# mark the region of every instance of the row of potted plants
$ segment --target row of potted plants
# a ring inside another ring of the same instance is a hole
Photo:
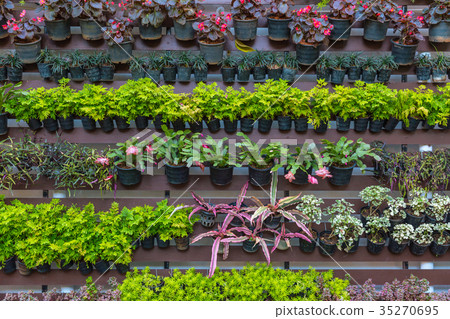
[[[57,118],[63,116],[71,124],[62,128],[68,130],[73,129],[73,116],[81,117],[85,130],[95,130],[97,120],[106,133],[114,129],[113,119],[116,119],[118,129],[128,129],[130,121],[134,120],[138,129],[147,129],[151,117],[156,129],[161,129],[162,124],[171,125],[176,130],[184,130],[188,122],[192,132],[203,132],[203,120],[212,133],[220,130],[222,120],[226,133],[233,133],[237,131],[239,122],[242,133],[250,133],[257,124],[259,133],[269,133],[274,121],[278,121],[280,131],[289,131],[293,128],[298,132],[308,131],[308,123],[312,124],[316,133],[324,133],[332,120],[336,117],[337,129],[343,132],[349,130],[351,121],[355,120],[355,130],[359,132],[369,130],[374,133],[384,130],[391,131],[401,122],[404,130],[415,131],[422,122],[424,128],[431,129],[438,125],[443,129],[448,128],[448,120],[450,116],[450,84],[437,88],[437,93],[422,86],[415,89],[394,90],[378,83],[366,84],[357,81],[354,87],[336,86],[332,92],[322,79],[312,90],[305,91],[292,87],[284,80],[276,81],[269,80],[264,83],[256,83],[253,93],[244,89],[236,90],[228,86],[225,91],[215,83],[208,85],[201,83],[194,88],[191,94],[173,92],[174,88],[170,85],[158,86],[149,77],[136,81],[129,81],[118,89],[107,89],[98,85],[86,84],[82,90],[76,91],[70,88],[67,79],[62,79],[60,87],[48,89],[40,88],[23,91],[16,88],[17,93],[4,98],[2,104],[3,120],[6,121],[6,111],[18,120],[27,121],[33,131],[41,127],[40,121],[52,122],[53,126],[44,125],[51,132],[58,130]]]
[[[36,205],[24,204],[15,199],[9,206],[2,201],[0,209],[2,217],[0,224],[2,230],[0,262],[5,273],[10,273],[16,270],[16,258],[18,271],[23,275],[29,275],[34,267],[40,273],[46,273],[51,271],[51,265],[54,261],[62,270],[69,270],[75,265],[82,274],[86,275],[92,272],[94,266],[102,274],[110,269],[110,262],[114,262],[116,269],[121,273],[127,272],[132,258],[133,251],[142,245],[142,249],[152,249],[155,244],[155,237],[159,248],[167,248],[170,244],[170,240],[175,239],[176,245],[179,250],[186,250],[189,246],[188,235],[192,233],[195,220],[189,221],[188,214],[192,209],[186,206],[169,206],[166,200],[159,202],[156,208],[149,206],[141,206],[130,209],[124,208],[120,211],[118,203],[113,203],[109,211],[96,211],[92,203],[82,207],[72,206],[67,208],[56,200]]]

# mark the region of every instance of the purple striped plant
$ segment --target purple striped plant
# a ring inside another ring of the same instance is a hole
[[[276,239],[275,237],[274,245],[271,251],[272,254],[276,249],[282,240],[285,240],[286,243],[289,248],[291,248],[290,241],[290,239],[295,238],[300,238],[305,240],[309,242],[312,237],[309,231],[305,226],[301,228],[306,233],[310,236],[309,238],[303,234],[296,232],[286,232],[286,228],[285,223],[284,221],[281,226],[281,230],[279,231],[275,230],[271,230],[272,232],[276,234]]]

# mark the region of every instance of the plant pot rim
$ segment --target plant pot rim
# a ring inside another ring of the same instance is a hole
[[[226,167],[222,167],[210,166],[210,169],[222,170],[226,170],[231,168],[235,168],[234,167],[233,165],[230,165]]]
[[[188,166],[184,163],[181,165],[172,165],[166,162],[165,163],[164,165],[172,168],[179,168],[186,167]]]
[[[14,45],[19,46],[27,46],[35,44],[41,42],[42,38],[40,35],[37,35],[38,39],[32,42],[22,43],[18,43],[14,42]]]
[[[133,44],[135,41],[134,37],[133,39],[132,39],[129,41],[125,41],[121,43],[114,43],[111,45],[108,44],[108,46],[112,47],[113,46],[117,46],[129,44]]]
[[[345,21],[352,21],[353,19],[353,17],[349,18],[339,18],[328,16],[328,19],[336,20]]]
[[[256,168],[249,164],[248,167],[258,171],[265,171],[270,170],[274,167],[274,163],[273,162],[269,165],[271,165],[270,167],[262,169],[260,168]]]
[[[116,165],[115,167],[119,170],[126,171],[131,171],[135,170],[140,171],[136,168],[123,168]]]
[[[197,18],[193,17],[195,18],[184,19],[187,21],[189,21],[189,22],[198,20],[198,18]],[[181,23],[177,22],[176,18],[175,20],[172,20],[175,22],[179,24]]]
[[[236,15],[233,15],[233,20],[241,22],[252,22],[256,20],[257,20],[259,19],[255,17],[251,19],[244,19],[244,20],[236,18]]]
[[[291,21],[292,19],[292,17],[290,18],[277,19],[270,17],[275,15],[273,15],[272,13],[272,15],[268,15],[266,18],[269,20],[276,21]]]
[[[317,47],[321,45],[322,45],[323,41],[319,42],[311,43],[304,42],[302,41],[296,44],[297,45],[307,46],[311,47],[312,46]]]
[[[378,22],[382,24],[391,22],[392,20],[393,19],[388,19],[384,22],[380,22],[379,20],[368,18],[364,19],[367,20],[369,20],[374,22]]]
[[[45,22],[47,22],[45,23],[50,22],[50,23],[55,22],[67,21],[71,20],[71,17],[70,17],[66,19],[62,19],[48,20],[46,18]]]
[[[219,43],[205,43],[201,40],[200,39],[198,40],[199,44],[200,44],[204,46],[217,46],[224,45],[226,41],[224,38],[223,41]]]
[[[142,17],[141,19],[140,17],[139,22],[142,26],[147,26],[149,25],[154,28],[157,28],[161,27],[163,23],[162,23],[157,26],[155,26],[151,25],[151,24],[150,22],[146,24],[143,24],[142,21]],[[188,19],[187,20],[188,22]]]
[[[331,163],[330,167],[334,167],[335,169],[339,169],[343,170],[352,169],[356,166],[356,163],[353,163],[351,166],[347,167],[339,167],[332,164]]]
[[[418,246],[422,247],[426,247],[430,246],[431,243],[423,245],[419,244],[414,240],[412,240],[413,243]]]
[[[399,38],[391,38],[390,40],[392,44],[406,47],[418,47],[419,43],[418,41],[417,44],[401,44],[397,42],[395,42],[399,40]]]

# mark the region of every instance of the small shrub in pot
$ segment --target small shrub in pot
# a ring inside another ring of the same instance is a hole
[[[109,19],[106,28],[104,29],[104,33],[103,38],[106,40],[109,47],[108,52],[110,56],[113,63],[126,63],[130,61],[132,57],[132,52],[134,40],[132,33],[132,27],[131,23],[132,21],[128,18],[122,18],[116,17],[113,19]]]
[[[434,193],[430,201],[429,206],[426,212],[425,222],[432,223],[434,224],[440,222],[446,222],[447,215],[450,211],[450,197],[445,195],[441,195],[437,193]]]
[[[283,68],[282,72],[281,79],[285,80],[289,82],[293,82],[297,73],[300,68],[300,65],[298,61],[293,55],[288,53],[289,54],[285,54],[283,62]]]
[[[178,81],[183,82],[189,82],[191,78],[192,70],[192,55],[190,51],[184,51],[178,56],[177,61]]]
[[[386,237],[388,233],[388,229],[390,225],[389,219],[386,217],[372,216],[374,217],[368,217],[368,220],[365,226],[365,230],[367,234],[368,241],[367,250],[373,254],[379,254],[383,249],[386,242]]]
[[[277,80],[279,80],[281,77],[283,69],[283,60],[281,56],[274,52],[270,52],[267,57],[267,69],[268,79]]]
[[[428,54],[422,53],[420,54],[419,54],[415,61],[415,66],[417,79],[418,83],[425,83],[429,81],[431,76],[431,71],[432,67],[431,56]]]
[[[138,0],[133,2],[132,6],[127,10],[129,18],[136,21],[139,21],[139,33],[141,38],[145,40],[156,40],[162,38],[162,25],[167,15],[166,5],[167,1],[154,1]]]
[[[450,3],[446,0],[435,0],[430,4],[423,10],[424,18],[429,27],[429,41],[432,42],[442,43],[446,43],[450,42]]]
[[[347,72],[348,62],[347,58],[343,55],[337,55],[330,59],[331,77],[331,81],[329,81],[333,84],[337,84],[341,85],[343,84],[346,73]]]
[[[406,223],[413,225],[415,229],[416,228],[425,221],[425,214],[429,205],[429,201],[424,190],[420,188],[415,188],[411,193],[406,210],[407,215],[406,219]]]
[[[142,78],[146,78],[146,67],[147,59],[144,57],[134,57],[130,60],[129,64],[129,68],[131,72],[132,80],[137,81]]]
[[[54,57],[52,60],[52,75],[55,81],[55,82],[59,82],[61,79],[65,78],[69,78],[69,71],[70,61],[68,57],[59,55]]]
[[[433,241],[433,236],[434,228],[432,224],[423,224],[415,229],[413,237],[410,244],[410,250],[412,254],[419,256],[424,254],[429,246]]]
[[[322,210],[321,206],[324,202],[322,198],[318,198],[314,195],[305,195],[300,198],[299,204],[295,208],[301,212],[308,218],[302,222],[307,223],[308,229],[311,235],[310,242],[300,238],[300,249],[304,252],[312,252],[315,248],[319,233],[311,227],[314,222],[317,226],[321,223],[322,219]],[[304,231],[302,235],[307,235]]]
[[[390,219],[390,228],[391,230],[396,227],[395,226],[403,223],[406,217],[406,214],[405,209],[407,206],[403,197],[397,197],[393,198],[389,198],[387,202],[387,206],[383,211],[383,215]]]
[[[367,187],[359,193],[362,202],[368,204],[360,209],[361,219],[364,225],[365,225],[367,218],[372,217],[377,217],[381,215],[380,207],[388,200],[390,199],[389,193],[392,191],[388,188],[377,185],[372,186]]]
[[[231,12],[233,16],[233,23],[235,30],[235,36],[237,40],[242,41],[248,41],[256,39],[256,33],[258,21],[258,18],[262,16],[262,8],[260,0],[231,0]]]
[[[239,59],[238,61],[237,70],[237,81],[240,82],[248,82],[254,66],[254,60],[251,55],[247,54],[243,54]]]
[[[225,82],[230,83],[235,82],[237,67],[238,60],[236,56],[232,55],[227,55],[226,57],[222,59],[219,63],[220,66],[221,64],[221,69],[222,81]]]
[[[267,71],[267,65],[270,52],[257,50],[255,52],[251,53],[252,62],[253,70],[252,68],[253,80],[256,81],[261,81],[265,80]]]
[[[395,61],[392,55],[385,55],[378,58],[378,64],[379,68],[378,69],[377,80],[384,83],[389,82],[393,70],[394,70],[398,69],[398,65]]]
[[[441,256],[445,254],[447,252],[450,245],[450,223],[439,223],[434,225],[434,228],[433,241],[431,244],[430,249],[433,255],[437,256]]]
[[[389,246],[388,247],[389,251],[395,254],[399,254],[399,253],[403,252],[410,242],[414,237],[414,226],[407,224],[399,224],[394,227],[392,232],[390,234]]]
[[[173,52],[171,51],[166,51],[161,57],[161,62],[162,68],[163,78],[165,82],[174,82],[176,81],[177,69],[177,60]]]
[[[439,83],[441,82],[445,82],[447,78],[447,71],[450,66],[450,60],[448,56],[446,56],[442,53],[438,53],[435,57],[431,59],[432,69],[432,78],[433,82]]]
[[[353,20],[356,13],[358,2],[357,0],[330,0],[329,5],[331,9],[331,12],[329,16],[330,23],[334,26],[329,37],[331,41],[332,40],[337,41],[347,40],[350,36],[351,28],[351,24]]]
[[[47,79],[51,78],[52,74],[52,63],[54,56],[52,52],[51,52],[46,48],[42,50],[38,57],[36,61],[37,62],[38,70],[40,74],[43,79]]]
[[[322,80],[326,82],[330,82],[331,70],[331,60],[329,56],[322,54],[324,55],[321,55],[317,62],[316,67],[316,73],[317,81]]]
[[[387,31],[391,20],[394,13],[397,9],[398,5],[394,1],[390,0],[381,0],[374,3],[367,1],[358,6],[358,10],[355,17],[360,21],[364,21],[364,39],[370,41],[384,41],[386,37]]]
[[[72,82],[73,81],[84,81],[85,77],[83,66],[84,62],[86,58],[86,55],[77,50],[75,50],[69,54],[69,70]]]
[[[362,81],[366,82],[367,83],[374,83],[376,78],[378,68],[379,68],[378,58],[370,56],[365,58],[364,58],[361,65],[362,69]]]
[[[203,54],[198,54],[194,55],[192,63],[194,64],[192,66],[194,74],[194,79],[196,83],[203,82],[207,82],[208,70],[208,64]]]
[[[292,19],[292,11],[290,6],[295,3],[291,0],[271,0],[270,5],[265,12],[268,22],[268,33],[269,39],[276,41],[284,41],[289,40],[290,32],[288,25]]]
[[[363,59],[361,56],[362,52],[351,52],[353,53],[349,53],[347,56],[346,55],[348,68],[347,69],[348,80],[351,82],[360,80],[362,71],[361,66]]]

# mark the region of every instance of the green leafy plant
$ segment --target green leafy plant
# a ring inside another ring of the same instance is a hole
[[[450,236],[448,232],[450,231],[450,224],[448,223],[438,223],[434,225],[434,228],[435,234],[433,235],[434,241],[440,245],[444,245],[448,244],[450,240]]]
[[[385,242],[385,237],[388,233],[389,232],[388,228],[390,227],[390,222],[388,218],[384,216],[380,217],[376,216],[371,216],[373,217],[368,217],[368,220],[365,226],[365,230],[368,235],[369,235],[368,239],[374,243],[378,243],[380,244]]]
[[[307,221],[310,233],[312,233],[312,223],[320,224],[322,220],[322,209],[321,207],[324,203],[323,199],[318,198],[314,195],[305,195],[301,197],[300,196],[298,206],[297,204],[296,209],[300,211],[307,217],[304,221],[306,223]]]
[[[378,64],[381,69],[394,70],[398,69],[399,66],[395,61],[394,57],[391,55],[383,55],[378,58]]]
[[[433,236],[434,228],[432,224],[422,224],[416,228],[414,232],[414,235],[412,240],[419,245],[429,245],[433,240]]]
[[[405,209],[407,206],[404,199],[401,197],[396,197],[394,198],[389,198],[387,202],[387,208],[383,210],[383,214],[390,219],[395,220],[403,219],[406,218],[406,214]]]
[[[332,112],[333,112],[332,108],[328,102],[329,94],[329,89],[325,87],[327,83],[323,80],[319,80],[317,85],[309,91],[311,102],[311,107],[312,113],[310,119],[309,117],[309,122],[312,123],[315,128],[319,127],[323,123],[328,123],[331,118]]]
[[[435,219],[437,220],[435,221],[443,222],[445,217],[449,210],[450,206],[450,197],[445,195],[440,195],[436,193],[434,193],[431,200],[429,204],[430,204],[427,211],[427,215]]]
[[[400,224],[395,226],[391,235],[390,235],[392,239],[399,243],[407,243],[414,238],[414,228],[412,225],[408,224]]]
[[[221,168],[230,167],[228,166],[233,165],[232,158],[229,151],[229,146],[227,143],[228,139],[229,138],[225,137],[219,140],[214,139],[210,136],[207,136],[200,150],[200,162],[204,163],[206,162],[210,164],[211,166]]]
[[[372,216],[376,215],[377,210],[379,210],[380,206],[391,199],[389,195],[391,191],[389,188],[376,185],[373,186],[369,186],[362,190],[359,194],[361,201],[367,204],[369,209],[367,216]]]

